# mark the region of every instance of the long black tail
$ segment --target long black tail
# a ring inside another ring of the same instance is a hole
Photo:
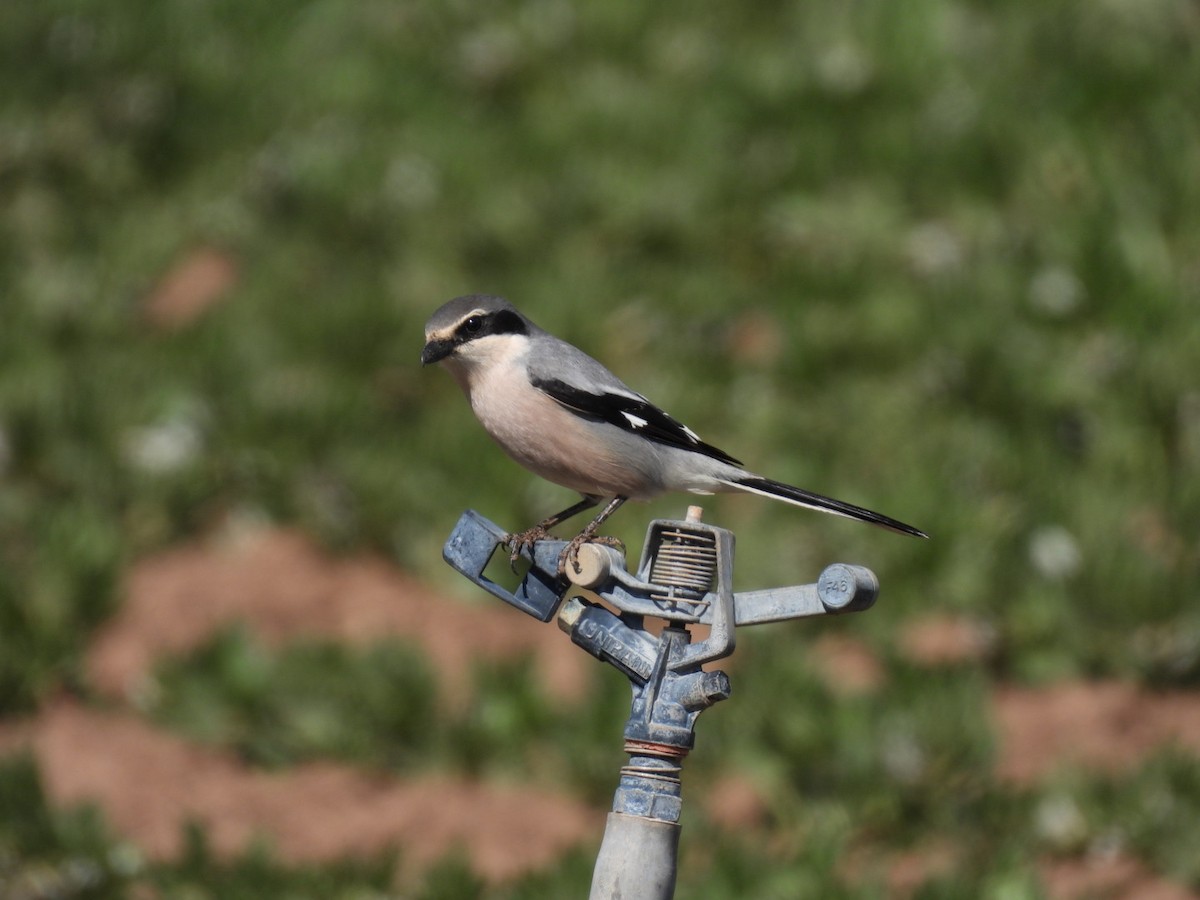
[[[783,483],[757,476],[749,475],[725,481],[731,488],[774,498],[799,506],[826,512],[862,521],[899,533],[924,538],[929,536],[919,529],[879,513]]]

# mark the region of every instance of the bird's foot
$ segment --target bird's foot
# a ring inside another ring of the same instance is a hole
[[[509,557],[510,567],[513,572],[517,573],[517,562],[522,551],[527,548],[532,556],[533,546],[539,541],[553,537],[541,523],[522,532],[505,535],[503,543],[510,553]]]
[[[565,577],[568,563],[578,575],[582,570],[578,557],[580,549],[584,544],[594,543],[615,548],[625,553],[625,545],[617,538],[595,534],[586,530],[572,538],[558,558],[557,573],[560,578]]]

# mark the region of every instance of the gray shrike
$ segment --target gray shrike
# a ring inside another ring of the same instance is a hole
[[[422,364],[442,363],[462,388],[482,426],[510,457],[537,475],[583,494],[583,500],[522,533],[507,536],[513,562],[522,548],[546,537],[549,528],[609,498],[608,504],[569,545],[559,562],[575,561],[580,546],[588,541],[615,542],[596,536],[596,529],[627,499],[645,500],[673,490],[692,493],[747,492],[873,524],[896,532],[924,538],[926,533],[885,515],[753,474],[727,453],[701,440],[695,433],[631,389],[591,356],[542,330],[502,297],[472,294],[454,299],[441,306],[426,322]]]

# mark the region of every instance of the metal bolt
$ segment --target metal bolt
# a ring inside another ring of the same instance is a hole
[[[575,597],[568,600],[562,607],[559,613],[557,621],[561,630],[569,634],[576,624],[581,616],[586,611],[586,606],[579,598]]]

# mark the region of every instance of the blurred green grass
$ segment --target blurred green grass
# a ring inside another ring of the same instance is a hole
[[[807,580],[835,557],[871,564],[885,585],[879,607],[847,624],[889,662],[887,690],[868,701],[833,700],[791,664],[815,634],[810,625],[752,638],[736,675],[738,698],[702,725],[695,777],[736,764],[764,773],[784,808],[804,809],[814,793],[848,824],[801,860],[768,861],[728,849],[712,865],[762,881],[759,896],[839,895],[832,861],[862,828],[900,846],[925,834],[966,833],[989,864],[926,896],[1028,896],[1032,798],[1009,797],[986,778],[991,738],[980,714],[991,682],[1110,675],[1192,687],[1200,676],[1200,621],[1190,603],[1200,579],[1200,116],[1200,17],[1185,1],[1054,3],[661,4],[289,2],[255,6],[222,0],[97,4],[51,0],[0,8],[0,713],[26,712],[63,686],[87,693],[79,656],[92,630],[115,610],[119,575],[130,560],[238,515],[298,524],[336,549],[376,548],[448,592],[468,593],[440,563],[440,543],[466,506],[515,528],[567,499],[507,462],[477,427],[449,378],[417,367],[423,320],[443,299],[477,289],[500,292],[757,470],[914,521],[935,537],[924,544],[741,497],[710,500],[706,517],[738,531],[739,579],[747,588]],[[228,301],[176,334],[151,328],[140,307],[162,273],[197,247],[218,247],[240,272]],[[973,615],[995,631],[996,652],[958,677],[909,669],[890,652],[898,628],[914,615],[939,609]],[[526,708],[488,740],[503,766],[521,768],[523,740],[581,734],[600,744],[611,705],[603,693],[573,722],[496,690],[482,702]],[[164,675],[185,731],[236,705],[216,654]],[[346,721],[346,745],[269,749],[284,731],[236,735],[276,764],[302,750],[378,763],[396,753],[387,729]],[[379,657],[335,651],[302,663],[344,687],[378,677]],[[896,784],[873,750],[892,740],[920,748],[926,765],[916,783]],[[624,511],[613,529],[636,547],[647,517],[680,513],[683,497]],[[1084,787],[1115,821],[1157,770],[1152,763],[1125,788]],[[1160,869],[1200,887],[1195,869],[1123,825]],[[1183,760],[1171,790],[1196,804],[1196,762]],[[280,703],[282,683],[266,676],[253,702]],[[714,875],[694,895],[719,897],[733,875]],[[814,820],[780,813],[780,827],[809,834]],[[793,685],[782,722],[765,702]],[[445,733],[474,726],[416,712]],[[487,768],[467,751],[448,765]],[[599,763],[584,782],[603,794]],[[801,884],[805,859],[818,886]]]

